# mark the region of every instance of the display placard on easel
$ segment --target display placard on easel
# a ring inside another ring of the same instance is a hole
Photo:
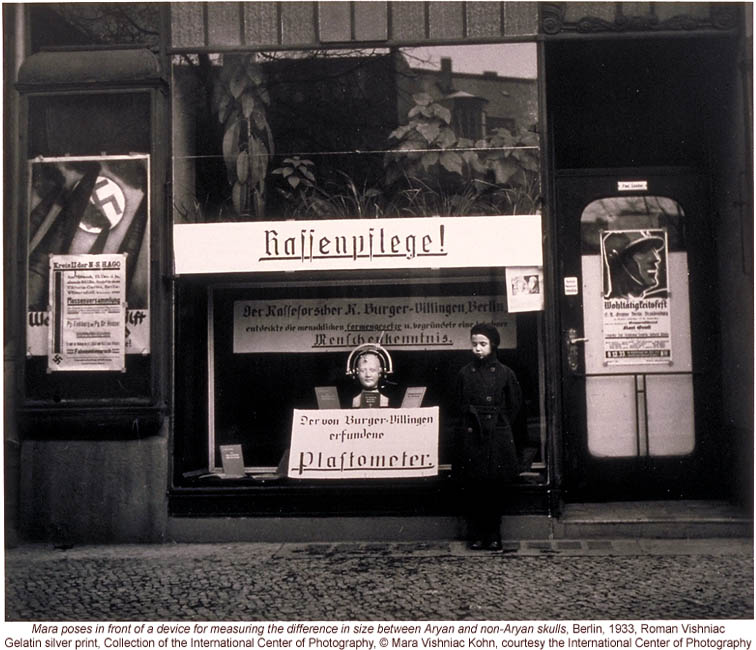
[[[401,404],[401,408],[419,408],[422,404],[423,399],[427,388],[423,386],[421,387],[407,387]]]
[[[220,450],[223,469],[223,474],[227,477],[239,477],[244,476],[245,472],[242,448],[241,444],[233,444],[231,445],[221,445]]]
[[[318,407],[320,409],[340,409],[340,404],[337,390],[335,386],[317,386],[315,390]]]

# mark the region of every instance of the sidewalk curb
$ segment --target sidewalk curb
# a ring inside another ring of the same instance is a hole
[[[480,558],[530,556],[601,556],[708,555],[712,556],[731,555],[754,556],[753,538],[638,539],[614,538],[615,539],[553,540],[504,540],[504,552],[470,551],[462,541],[414,542],[393,542],[383,543],[358,541],[310,543],[274,543],[248,542],[196,544],[191,543],[97,545],[86,545],[61,548],[40,544],[21,545],[5,551],[6,563],[59,561],[64,558],[69,561],[174,558],[178,555],[184,558],[231,554],[293,560],[340,556],[382,556],[415,558],[430,557]]]

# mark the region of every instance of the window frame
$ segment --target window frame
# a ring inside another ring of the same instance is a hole
[[[62,73],[60,79],[35,79],[38,57],[19,74],[20,81],[16,84],[21,100],[21,131],[18,151],[20,175],[19,212],[19,242],[17,300],[18,319],[17,323],[18,340],[24,342],[17,358],[17,380],[21,397],[19,404],[20,427],[26,437],[58,438],[62,435],[82,435],[102,438],[143,436],[156,432],[162,424],[170,401],[169,379],[170,339],[163,335],[170,317],[167,287],[161,280],[170,264],[167,227],[164,223],[167,196],[165,183],[166,161],[160,147],[165,138],[167,113],[165,83],[159,74],[149,78],[99,83],[67,78],[64,64],[55,74]],[[31,117],[30,102],[46,98],[124,95],[144,95],[149,109],[149,151],[143,152],[149,159],[149,253],[147,268],[149,278],[150,332],[149,369],[145,378],[146,389],[137,395],[125,397],[106,396],[94,399],[83,393],[62,401],[32,398],[27,394],[26,341],[29,223],[29,157]],[[48,52],[43,55],[47,60],[51,56],[65,60],[65,54]]]

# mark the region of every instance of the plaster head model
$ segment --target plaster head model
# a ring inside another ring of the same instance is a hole
[[[386,376],[394,371],[390,355],[381,345],[372,343],[367,343],[359,346],[352,351],[347,362],[347,374],[358,380],[362,391],[354,397],[352,404],[353,408],[380,407],[385,407],[389,405],[388,398],[379,391]]]

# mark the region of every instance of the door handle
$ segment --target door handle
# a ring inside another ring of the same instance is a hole
[[[584,343],[590,340],[586,337],[578,337],[576,328],[569,328],[566,332],[566,339],[568,345],[573,345],[579,343]]]
[[[586,343],[589,339],[585,337],[578,337],[576,328],[569,328],[565,334],[565,336],[567,347],[567,361],[570,372],[573,372],[577,371],[579,366],[579,353],[577,343]]]

